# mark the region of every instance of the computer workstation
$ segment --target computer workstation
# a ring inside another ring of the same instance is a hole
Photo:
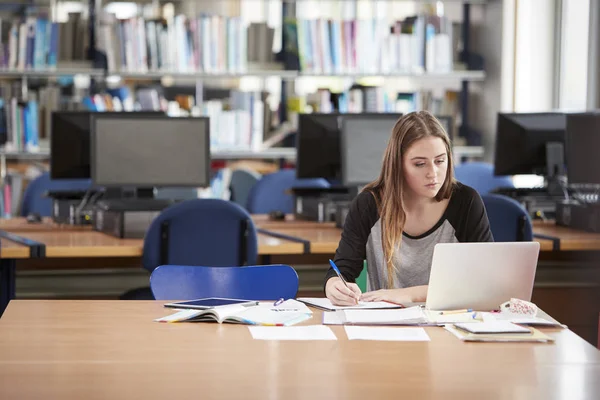
[[[87,194],[82,198],[70,203],[72,213],[74,208],[78,216],[84,208],[90,214],[94,229],[120,237],[142,237],[153,218],[176,200],[157,199],[153,197],[157,188],[170,187],[181,187],[198,188],[208,186],[210,173],[210,136],[208,118],[172,118],[160,113],[90,113],[68,117],[80,122],[79,129],[72,129],[70,133],[59,133],[57,143],[52,144],[57,147],[61,140],[64,147],[78,148],[73,154],[62,154],[61,164],[54,168],[55,176],[90,178],[94,188],[99,188],[98,196]],[[72,141],[64,140],[70,136]]]
[[[496,142],[494,168],[494,176],[522,175],[520,174],[544,176],[544,186],[533,188],[498,188],[494,192],[512,197],[521,202],[533,217],[554,218],[557,201],[568,197],[565,172],[566,168],[564,150],[566,123],[566,115],[562,113],[499,113],[497,123]]]
[[[296,202],[296,218],[323,222],[334,221],[341,227],[351,201],[357,194],[360,188],[378,177],[381,169],[383,155],[395,124],[402,114],[396,113],[314,113],[310,114],[300,114],[298,127],[297,148],[296,177],[300,179],[321,178],[326,179],[332,186],[326,189],[295,188]],[[447,131],[451,131],[452,121],[451,117],[437,117]]]

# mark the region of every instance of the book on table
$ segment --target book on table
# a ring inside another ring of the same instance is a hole
[[[254,306],[230,305],[201,310],[189,309],[182,310],[167,316],[155,319],[156,322],[209,322],[272,326],[289,326],[306,320],[312,318],[312,311],[304,304],[295,300],[290,299],[276,306],[272,303],[262,302]]]

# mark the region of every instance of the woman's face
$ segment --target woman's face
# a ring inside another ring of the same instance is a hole
[[[445,144],[441,138],[429,136],[425,138],[419,139],[410,146],[404,155],[403,162],[404,177],[408,190],[418,197],[434,198],[437,194],[445,181],[448,167],[448,157]]]

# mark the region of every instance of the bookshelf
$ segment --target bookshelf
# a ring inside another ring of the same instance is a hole
[[[85,68],[63,68],[61,67],[52,69],[48,68],[38,69],[16,69],[0,68],[0,78],[55,78],[63,76],[84,75],[97,78],[104,77],[106,73],[103,69]]]

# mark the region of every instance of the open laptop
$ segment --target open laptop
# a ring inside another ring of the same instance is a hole
[[[427,296],[426,309],[434,310],[472,309],[478,311],[489,311],[498,309],[501,304],[513,298],[530,301],[532,293],[540,246],[538,242],[488,242],[484,243],[443,243],[435,245]]]

